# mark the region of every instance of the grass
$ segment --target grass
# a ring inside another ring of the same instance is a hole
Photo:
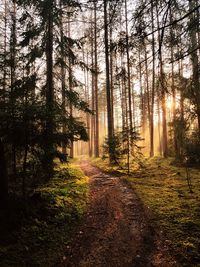
[[[11,220],[17,220],[18,222],[17,228],[14,228],[10,233],[6,233],[6,237],[4,241],[0,241],[0,267],[21,266],[56,266],[56,262],[63,258],[66,247],[69,242],[73,228],[79,221],[83,213],[87,203],[89,187],[88,184],[88,179],[74,162],[68,165],[64,164],[58,166],[54,176],[49,183],[37,189],[32,197],[27,200],[26,208],[21,212],[17,202],[17,209],[21,213],[17,212],[12,216]]]
[[[190,168],[189,171],[192,183],[192,189],[193,193],[190,193],[187,183],[185,168],[176,166],[171,164],[172,159],[165,159],[157,157],[152,159],[147,159],[143,167],[137,168],[134,167],[134,171],[129,176],[125,175],[125,171],[119,170],[116,167],[108,166],[107,162],[99,159],[93,161],[94,164],[107,171],[111,172],[116,171],[121,174],[122,178],[126,180],[137,193],[144,203],[148,207],[153,211],[156,223],[158,223],[164,232],[170,248],[182,266],[192,267],[193,266],[200,266],[200,169]]]

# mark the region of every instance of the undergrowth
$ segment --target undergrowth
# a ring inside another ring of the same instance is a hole
[[[22,210],[22,200],[15,200],[15,204],[12,203],[12,209],[7,216],[7,224],[4,231],[4,236],[0,243],[0,267],[13,266],[56,266],[56,261],[59,261],[64,256],[64,252],[70,239],[70,233],[75,225],[78,223],[84,211],[87,202],[88,192],[88,180],[76,164],[62,164],[56,168],[54,177],[49,183],[42,186],[35,191],[33,195],[26,199],[26,208]]]

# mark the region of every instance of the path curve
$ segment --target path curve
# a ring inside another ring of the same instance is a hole
[[[87,211],[82,222],[77,230],[71,243],[66,249],[66,254],[63,258],[62,262],[60,266],[73,267],[163,267],[168,267],[177,266],[175,262],[169,255],[167,247],[161,242],[157,233],[151,223],[150,217],[135,192],[131,189],[117,177],[104,173],[92,165],[88,161],[84,160],[79,163],[81,168],[90,179],[90,199]]]

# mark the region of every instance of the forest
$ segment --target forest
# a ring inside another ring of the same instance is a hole
[[[0,266],[32,266],[107,267],[143,267],[200,266],[200,62],[200,0],[11,0],[0,0]]]

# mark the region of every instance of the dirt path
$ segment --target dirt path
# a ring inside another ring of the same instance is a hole
[[[88,209],[79,228],[75,234],[74,239],[68,247],[66,253],[60,266],[75,267],[151,267],[166,267],[177,266],[175,262],[169,255],[167,246],[161,242],[159,236],[151,225],[150,215],[144,209],[143,205],[134,192],[130,189],[116,177],[101,172],[98,168],[91,166],[89,162],[81,160],[80,165],[85,174],[90,177],[91,186],[90,201]]]

